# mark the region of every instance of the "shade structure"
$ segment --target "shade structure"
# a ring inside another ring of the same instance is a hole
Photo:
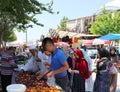
[[[91,46],[93,41],[94,40],[89,40],[85,42],[82,44],[85,46]]]
[[[85,47],[86,46],[98,45],[105,44],[110,44],[112,42],[108,40],[95,39],[91,40],[89,40],[83,43]]]
[[[22,40],[18,40],[16,41],[15,41],[7,43],[8,46],[23,46],[23,45],[27,46],[29,44],[25,42],[27,41]]]
[[[92,45],[99,45],[104,44],[104,40],[98,39],[94,39]]]
[[[54,42],[55,46],[60,47],[69,46],[69,44],[65,42],[57,42],[59,43],[55,43]]]
[[[120,34],[108,34],[103,36],[102,36],[98,39],[109,40],[115,40],[120,39]]]

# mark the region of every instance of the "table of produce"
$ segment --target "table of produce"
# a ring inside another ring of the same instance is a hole
[[[37,76],[35,74],[27,72],[23,72],[25,73],[19,74],[18,75],[15,79],[16,83],[23,84],[27,86],[26,92],[61,92],[61,90],[54,87],[50,86],[47,84],[47,80],[45,79],[37,80]]]

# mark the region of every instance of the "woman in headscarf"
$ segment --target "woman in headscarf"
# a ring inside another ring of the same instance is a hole
[[[111,47],[110,50],[110,56],[111,64],[117,64],[119,61],[119,56],[117,54],[117,50],[113,47]],[[117,74],[111,74],[111,78],[110,87],[110,92],[116,92],[117,82]]]
[[[67,58],[68,66],[69,64],[69,69],[72,69],[73,59],[74,51],[72,50],[70,50],[68,51],[69,55]],[[68,70],[67,74],[68,72],[68,77],[70,81],[71,79],[71,74]]]
[[[89,78],[85,80],[85,91],[88,92],[92,92],[93,90],[93,83],[92,76],[89,77]],[[89,57],[87,53],[84,49],[80,49],[82,52],[84,56],[84,57],[86,60],[88,64],[89,71],[92,73],[93,72],[92,67],[92,58],[91,60],[90,55]]]
[[[74,69],[75,70],[74,73],[73,79],[72,92],[85,92],[85,80],[81,74],[81,70],[79,68],[79,63],[83,61],[84,59],[85,61],[83,54],[81,50],[77,49],[76,51],[75,49],[75,57],[76,59]]]
[[[96,74],[96,79],[94,83],[94,85],[93,92],[110,92],[110,75],[109,71],[110,67],[109,52],[105,49],[104,48],[100,48],[99,50],[98,48],[98,56],[99,60],[97,62],[97,70],[95,70]]]

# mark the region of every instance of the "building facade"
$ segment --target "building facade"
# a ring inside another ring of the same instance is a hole
[[[91,26],[91,22],[94,22],[95,20],[96,15],[92,15],[94,16],[89,16],[81,18],[71,20],[67,21],[67,30],[71,32],[82,33],[87,34],[91,34],[89,30],[89,29]]]

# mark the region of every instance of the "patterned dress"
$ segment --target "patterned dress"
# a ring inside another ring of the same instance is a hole
[[[98,71],[96,75],[96,79],[94,85],[93,92],[110,92],[110,76],[109,69],[110,61],[107,59],[108,60],[100,61],[104,63],[103,64],[100,68],[99,66],[100,62],[99,61],[97,64],[97,71]]]

